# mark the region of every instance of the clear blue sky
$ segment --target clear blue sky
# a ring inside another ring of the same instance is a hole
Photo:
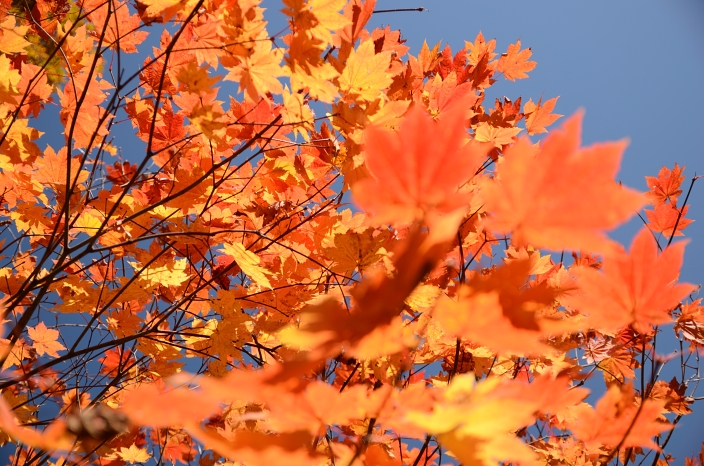
[[[646,191],[645,175],[655,176],[663,164],[671,168],[675,162],[686,166],[685,193],[693,174],[704,174],[704,152],[701,141],[704,136],[704,119],[701,114],[704,104],[704,0],[639,0],[595,1],[545,0],[541,1],[493,0],[377,0],[377,9],[425,7],[427,12],[374,14],[367,27],[387,26],[400,30],[415,55],[426,38],[430,46],[440,41],[448,43],[455,52],[482,30],[486,39],[496,38],[499,53],[520,37],[524,47],[531,47],[538,65],[528,79],[515,82],[500,80],[488,91],[489,103],[496,97],[550,98],[560,96],[555,112],[570,115],[580,108],[586,109],[583,133],[584,145],[627,137],[631,142],[623,160],[619,178],[626,185]],[[690,199],[689,218],[697,220],[684,231],[689,240],[681,280],[698,284],[704,283],[704,183],[703,179],[696,183]],[[704,437],[704,407],[699,401],[698,412],[683,418],[667,450],[677,458],[674,464],[684,464],[684,457],[698,452]],[[281,16],[276,14],[281,7],[280,1],[264,0],[272,34],[286,26]],[[622,243],[629,244],[633,235],[643,224],[637,218],[612,235]],[[670,325],[662,333],[671,338],[672,330]],[[674,350],[671,339],[668,351]]]

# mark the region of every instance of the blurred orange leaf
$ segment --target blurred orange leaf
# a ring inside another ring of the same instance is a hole
[[[586,148],[579,148],[582,114],[578,113],[565,122],[562,128],[550,134],[539,149],[523,139],[505,151],[504,158],[498,166],[496,179],[483,182],[482,189],[486,202],[485,206],[492,215],[486,222],[487,228],[503,233],[513,233],[513,242],[517,245],[529,245],[557,250],[567,249],[603,252],[613,250],[614,244],[605,237],[603,230],[613,228],[633,215],[645,202],[644,196],[617,183],[613,179],[618,169],[625,142],[599,144]]]
[[[574,305],[582,312],[588,315],[588,325],[605,332],[613,332],[622,327],[631,324],[636,331],[649,334],[652,325],[670,322],[672,318],[669,313],[681,300],[695,289],[693,285],[677,282],[682,264],[686,242],[679,242],[667,248],[662,254],[658,255],[656,243],[648,229],[642,228],[634,239],[629,253],[621,252],[608,256],[604,260],[602,272],[586,267],[579,267],[573,271],[583,294],[574,298]]]

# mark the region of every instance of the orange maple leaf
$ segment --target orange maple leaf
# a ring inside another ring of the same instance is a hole
[[[338,32],[339,37],[344,41],[353,44],[356,42],[373,13],[376,4],[376,0],[352,0],[345,6],[344,15],[350,23]]]
[[[59,335],[59,331],[54,329],[48,329],[43,322],[39,322],[35,327],[28,327],[28,331],[29,337],[34,341],[32,346],[36,351],[38,356],[41,356],[45,354],[55,357],[59,357],[58,350],[67,350],[62,344],[57,341]]]
[[[672,170],[663,166],[659,172],[657,177],[646,176],[646,182],[649,188],[648,196],[655,205],[663,203],[669,200],[672,204],[676,204],[678,196],[682,193],[681,184],[684,179],[683,171],[685,167],[680,168],[678,164],[675,164]]]
[[[531,48],[520,50],[521,42],[519,39],[515,44],[509,45],[507,53],[502,55],[499,60],[497,70],[502,73],[506,79],[513,81],[517,78],[521,79],[529,77],[526,73],[534,69],[537,63],[529,60],[532,54]]]
[[[692,413],[690,406],[695,402],[692,398],[684,394],[688,386],[684,383],[680,384],[676,376],[671,379],[669,383],[663,380],[656,381],[652,386],[650,393],[650,399],[661,400],[665,401],[664,410],[675,413],[679,415],[686,415]]]
[[[622,252],[606,257],[603,264],[603,273],[589,267],[579,267],[574,271],[583,294],[574,298],[573,305],[588,315],[588,323],[603,332],[612,332],[631,323],[636,331],[648,334],[651,330],[651,326],[672,321],[669,311],[679,304],[680,300],[696,289],[693,285],[684,283],[676,284],[683,259],[684,249],[686,242],[679,242],[671,246],[658,256],[656,243],[647,229],[643,228],[634,239],[629,253]]]
[[[552,112],[559,97],[559,96],[542,103],[542,97],[536,105],[531,99],[524,105],[524,113],[526,116],[526,128],[529,135],[538,134],[548,132],[545,128],[564,115],[550,113]]]
[[[547,318],[541,315],[541,311],[552,304],[556,293],[546,286],[546,282],[529,288],[525,286],[531,266],[530,260],[517,259],[497,269],[487,277],[479,276],[472,279],[468,286],[460,288],[457,299],[453,301],[449,298],[441,299],[433,315],[443,325],[443,330],[458,337],[470,339],[497,352],[513,354],[537,354],[549,351],[549,347],[538,340],[552,335],[578,329],[578,324],[570,320],[561,320],[557,318]]]
[[[100,373],[107,374],[114,377],[119,375],[121,371],[125,370],[130,366],[134,364],[135,358],[128,352],[123,352],[120,348],[116,347],[108,350],[105,352],[105,356],[99,360],[103,365],[100,370]]]
[[[12,410],[14,407],[9,405],[4,397],[0,397],[0,424],[3,434],[8,435],[15,441],[20,441],[28,446],[33,446],[47,450],[68,450],[70,447],[70,443],[67,439],[66,432],[66,423],[62,420],[58,420],[52,423],[42,431],[37,430],[23,426],[16,416],[16,412]]]
[[[662,203],[657,205],[654,209],[645,211],[647,217],[649,221],[648,226],[653,232],[661,233],[667,237],[673,236],[683,236],[682,230],[691,224],[693,220],[685,218],[688,210],[689,206],[685,206],[680,210],[671,203]]]
[[[614,447],[618,445],[625,448],[630,447],[644,447],[658,449],[658,445],[653,442],[652,437],[664,431],[672,429],[672,425],[658,420],[665,404],[665,400],[657,400],[649,399],[642,402],[642,406],[637,406],[631,383],[624,385],[612,385],[607,392],[597,403],[595,409],[584,405],[575,420],[568,426],[577,438],[584,441],[587,448],[597,448],[601,446]]]
[[[284,464],[288,466],[308,466],[321,463],[321,455],[309,447],[313,444],[313,436],[305,432],[296,432],[279,434],[275,435],[263,432],[244,430],[238,431],[234,440],[229,440],[220,435],[213,429],[208,429],[197,426],[190,426],[188,432],[206,447],[224,456],[240,461],[245,464],[255,466],[268,466],[274,464]]]
[[[143,42],[148,36],[148,32],[144,31],[140,31],[140,20],[137,14],[130,15],[127,2],[115,2],[109,8],[109,3],[102,0],[84,0],[82,6],[87,13],[90,21],[97,25],[102,25],[106,28],[104,40],[108,44],[115,49],[125,53],[135,53],[138,51],[136,46]]]
[[[488,61],[493,60],[497,54],[493,53],[496,46],[496,41],[494,38],[487,43],[481,31],[479,32],[474,43],[465,40],[465,48],[467,51],[466,55],[470,65],[476,66],[480,63],[484,56],[487,56]]]
[[[681,314],[678,318],[673,330],[677,333],[681,332],[684,339],[693,344],[704,346],[704,306],[701,306],[702,298],[683,305],[681,309]]]
[[[523,139],[505,151],[505,156],[498,167],[496,179],[482,182],[486,210],[494,215],[486,221],[487,228],[504,233],[513,232],[513,241],[517,246],[526,244],[557,250],[568,248],[597,252],[609,251],[616,247],[601,230],[613,228],[633,215],[645,202],[644,195],[620,186],[614,180],[626,142],[601,143],[587,148],[579,148],[582,113],[578,113],[565,122],[562,129],[550,134],[539,149]]]
[[[134,424],[157,427],[171,427],[184,424],[193,421],[198,422],[214,414],[219,410],[220,403],[217,399],[203,395],[202,391],[179,387],[172,389],[167,389],[163,381],[159,379],[158,383],[140,385],[135,389],[128,392],[125,396],[121,408]],[[180,409],[173,409],[176,405]]]
[[[472,144],[464,144],[466,138],[464,106],[461,98],[460,103],[445,111],[441,122],[435,122],[420,107],[415,107],[404,117],[399,131],[395,132],[373,126],[366,129],[365,138],[366,163],[372,177],[357,182],[353,187],[354,200],[366,211],[375,215],[375,220],[380,223],[388,222],[406,224],[431,212],[447,213],[467,205],[468,195],[457,192],[459,186],[470,181],[487,152],[487,146]]]

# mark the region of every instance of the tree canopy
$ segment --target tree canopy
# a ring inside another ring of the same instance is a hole
[[[695,285],[678,281],[687,241],[672,241],[693,221],[686,217],[691,189],[679,164],[648,177],[646,194],[624,186],[616,178],[627,143],[620,141],[581,146],[582,113],[559,120],[555,98],[488,100],[485,92],[498,80],[525,79],[537,64],[521,40],[502,48],[479,32],[470,43],[424,46],[414,56],[397,29],[365,29],[376,8],[374,0],[282,0],[289,28],[272,34],[259,0],[6,0],[0,8],[0,306],[4,339],[0,339],[0,443],[12,445],[10,464],[127,464],[411,466],[441,464],[593,465],[642,461],[662,466],[674,461],[666,448],[680,419],[694,408],[704,336],[704,310]],[[638,214],[644,223],[627,249],[609,237],[609,232]],[[590,394],[586,380],[602,378],[605,390]],[[663,344],[663,332],[679,345],[675,354]],[[661,376],[664,365],[678,369],[673,379]]]

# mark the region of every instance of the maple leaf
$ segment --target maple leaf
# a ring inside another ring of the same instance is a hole
[[[495,377],[477,383],[474,374],[462,374],[453,378],[449,386],[442,394],[442,399],[433,406],[432,413],[410,411],[407,416],[411,422],[420,425],[430,433],[436,435],[442,444],[448,447],[455,456],[467,465],[492,465],[499,461],[519,461],[523,464],[532,464],[536,454],[514,435],[510,433],[532,423],[536,413],[558,410],[565,406],[572,406],[586,396],[586,390],[570,390],[564,378],[553,381],[543,378],[530,385],[514,380],[503,380]]]
[[[153,264],[143,268],[138,262],[128,262],[143,281],[151,285],[175,286],[179,285],[189,278],[185,268],[189,265],[187,259],[173,260],[169,264],[163,265],[157,265]]]
[[[555,334],[577,330],[581,324],[568,319],[550,318],[542,316],[541,311],[553,302],[554,292],[544,284],[525,289],[523,285],[527,278],[527,273],[532,266],[529,259],[511,261],[487,277],[474,277],[465,288],[458,290],[457,299],[446,298],[440,301],[434,312],[434,316],[448,333],[477,342],[500,353],[537,354],[547,351],[549,347],[538,340]]]
[[[189,437],[185,434],[181,436],[170,436],[167,441],[162,451],[165,458],[175,464],[177,462],[188,464],[188,462],[193,460],[197,452],[193,447]]]
[[[659,203],[652,209],[646,209],[645,212],[648,219],[648,226],[653,232],[662,233],[665,237],[678,236],[683,236],[682,230],[691,224],[693,220],[685,218],[688,210],[689,206],[685,206],[680,209],[671,203]]]
[[[512,81],[516,79],[523,79],[529,77],[526,73],[534,69],[537,63],[533,61],[528,61],[532,53],[531,48],[520,50],[521,42],[519,39],[515,44],[509,45],[507,53],[501,56],[498,62],[497,71],[503,73],[505,78]]]
[[[332,44],[332,39],[331,30],[341,30],[350,25],[351,20],[339,12],[346,6],[346,0],[284,0],[283,2],[288,8],[283,9],[282,12],[287,15],[292,17],[292,22],[299,28],[305,30],[307,35],[314,39],[318,40],[324,44]]]
[[[65,127],[64,133],[67,137],[73,126],[73,136],[75,143],[75,147],[85,148],[96,135],[103,136],[107,135],[107,122],[103,119],[105,110],[100,104],[106,99],[107,95],[104,91],[113,87],[105,80],[98,79],[95,75],[84,70],[74,78],[71,85],[66,85],[62,91],[58,91],[61,107],[60,118]],[[80,95],[85,92],[85,100]],[[81,107],[77,108],[80,101]]]
[[[408,223],[432,212],[447,213],[468,204],[468,194],[458,192],[458,187],[470,180],[483,160],[487,150],[486,146],[466,144],[465,118],[463,104],[459,103],[450,111],[446,112],[441,122],[435,122],[420,107],[415,107],[404,117],[399,131],[395,132],[372,126],[365,130],[365,160],[372,177],[358,182],[353,186],[353,198],[365,211],[374,214],[376,222]]]
[[[54,329],[48,329],[43,322],[39,322],[35,327],[28,327],[28,332],[29,336],[33,341],[32,347],[37,351],[37,355],[40,356],[47,354],[54,357],[59,357],[58,350],[67,350],[62,344],[57,341],[59,335],[59,331]]]
[[[493,215],[486,220],[486,227],[502,233],[513,232],[512,241],[517,245],[529,244],[556,250],[567,248],[597,252],[610,251],[615,247],[602,231],[614,227],[634,214],[645,202],[644,196],[632,190],[622,187],[613,180],[626,142],[598,144],[587,148],[579,148],[582,114],[578,113],[563,124],[562,130],[551,132],[539,149],[523,140],[506,149],[502,161],[497,168],[497,178],[482,182],[486,210]]]
[[[188,431],[195,439],[201,442],[207,447],[225,456],[253,466],[268,466],[274,464],[285,464],[289,466],[307,466],[320,463],[322,455],[314,451],[309,451],[308,445],[313,444],[313,436],[306,432],[293,432],[274,435],[256,431],[240,430],[233,441],[227,439],[213,430],[192,426]]]
[[[505,145],[511,144],[515,142],[515,138],[522,129],[517,127],[497,127],[493,126],[487,122],[482,122],[475,130],[475,140],[481,142],[491,142],[495,147],[500,148]]]
[[[524,105],[524,113],[526,116],[526,128],[529,135],[539,134],[547,132],[545,128],[564,115],[550,113],[552,112],[559,97],[547,100],[544,104],[541,98],[536,105],[531,99]]]
[[[666,401],[649,399],[640,402],[641,406],[636,405],[632,385],[628,383],[623,385],[612,385],[596,404],[596,408],[586,407],[580,409],[579,415],[574,421],[568,422],[568,426],[577,438],[584,441],[587,448],[593,448],[601,446],[614,447],[618,445],[625,448],[632,447],[644,447],[658,449],[658,445],[653,441],[652,437],[673,428],[671,424],[659,421],[660,414],[664,407]]]
[[[177,81],[181,84],[182,88],[188,92],[196,94],[210,90],[214,84],[218,82],[220,78],[210,78],[206,67],[200,67],[194,62],[189,62],[187,66],[181,68],[176,77]]]
[[[280,94],[284,88],[278,78],[286,75],[284,68],[281,67],[280,63],[283,56],[283,51],[279,49],[272,50],[272,45],[270,41],[255,42],[253,53],[249,56],[244,58],[237,66],[227,67],[229,72],[224,79],[239,82],[240,88],[253,102],[259,101],[260,96],[268,92]]]
[[[218,67],[218,59],[223,53],[223,47],[226,45],[222,37],[219,33],[220,27],[222,23],[221,19],[210,13],[206,13],[198,16],[198,20],[189,23],[184,32],[183,39],[183,46],[185,50],[193,53],[196,59],[195,63],[199,65],[205,63],[215,69]],[[178,45],[182,45],[181,40]]]
[[[528,260],[530,267],[526,275],[536,275],[548,272],[553,266],[550,255],[545,255],[541,257],[541,253],[530,247],[515,249],[517,248],[511,247],[505,251],[507,256],[508,257],[503,259],[504,263],[509,263],[516,260]]]
[[[181,387],[170,389],[165,386],[164,382],[160,380],[159,383],[145,384],[140,385],[126,394],[121,407],[130,420],[139,425],[158,427],[168,427],[185,424],[192,421],[199,422],[217,412],[221,404],[217,399],[210,397],[204,397],[202,391]],[[179,409],[172,409],[179,406]]]
[[[284,40],[289,47],[286,62],[290,75],[292,92],[307,90],[312,98],[329,103],[333,103],[339,95],[338,86],[334,84],[335,79],[339,77],[340,73],[331,63],[324,61],[321,57],[321,43],[313,40],[306,34],[298,33],[285,36]]]
[[[631,324],[636,331],[648,334],[651,330],[651,326],[672,321],[669,311],[679,304],[680,300],[693,291],[695,287],[689,284],[677,282],[684,254],[685,242],[674,243],[658,256],[656,242],[646,227],[635,236],[629,253],[621,252],[605,257],[602,268],[603,273],[588,267],[580,267],[573,270],[583,294],[573,298],[572,304],[588,315],[587,323],[603,332],[613,332],[622,327]]]
[[[66,437],[66,426],[65,422],[61,421],[52,422],[48,427],[41,431],[22,426],[15,414],[17,411],[12,409],[19,406],[10,406],[4,394],[0,399],[0,428],[2,428],[3,433],[9,435],[12,440],[21,442],[26,445],[48,450],[65,450],[70,449],[70,443]]]
[[[95,24],[106,28],[104,40],[108,44],[124,53],[135,53],[138,51],[136,46],[143,42],[148,36],[148,32],[139,30],[140,22],[139,16],[135,14],[130,15],[127,2],[116,2],[109,8],[108,3],[103,0],[82,0],[82,6],[88,14],[88,18]],[[110,18],[108,22],[108,14],[110,14]]]
[[[256,283],[261,286],[272,289],[271,284],[267,275],[271,275],[271,272],[260,266],[260,258],[255,254],[247,249],[240,243],[226,244],[223,245],[225,254],[233,258],[242,271],[246,274]]]
[[[678,164],[675,164],[672,170],[664,166],[660,170],[657,177],[646,176],[646,182],[650,191],[646,195],[650,198],[652,203],[656,206],[669,200],[671,204],[675,205],[679,195],[683,192],[680,188],[684,177],[683,173],[685,166],[680,168]]]
[[[399,271],[394,277],[388,277],[379,270],[367,277],[354,291],[352,295],[355,306],[355,312],[347,312],[339,303],[332,299],[327,299],[309,306],[300,314],[300,324],[296,327],[291,326],[284,328],[278,336],[289,345],[310,348],[311,351],[292,361],[290,365],[284,365],[271,380],[286,380],[302,371],[339,352],[341,347],[349,348],[350,354],[355,354],[361,340],[378,328],[387,327],[400,314],[404,302],[427,272],[431,270],[444,253],[449,239],[454,237],[458,220],[449,215],[436,225],[438,232],[427,235],[418,227],[414,228],[405,240],[398,245],[394,252],[394,268]]]
[[[146,449],[140,448],[133,444],[128,447],[121,447],[117,454],[122,460],[127,462],[131,464],[139,463],[143,463],[149,460],[151,456]]]
[[[677,322],[674,328],[674,332],[681,332],[684,339],[694,344],[704,345],[704,308],[701,304],[702,300],[701,298],[683,305],[681,311],[681,315],[677,317]]]
[[[17,86],[22,78],[17,70],[11,68],[11,61],[6,55],[0,55],[0,102],[14,102],[19,93]]]
[[[27,34],[28,26],[16,26],[15,16],[9,15],[0,24],[0,50],[6,54],[21,53],[29,46],[32,45],[23,37]]]
[[[392,79],[388,72],[391,56],[391,51],[383,51],[376,54],[373,40],[365,40],[350,54],[346,65],[339,79],[340,90],[351,99],[358,99],[372,101],[380,97],[383,89],[387,88],[391,83]]]
[[[409,57],[409,65],[416,76],[420,78],[423,78],[429,74],[435,67],[440,57],[439,51],[440,43],[436,44],[431,50],[429,47],[425,39],[417,58],[413,57],[414,56]]]
[[[134,357],[128,352],[123,352],[118,348],[113,348],[106,351],[104,357],[98,360],[103,364],[99,372],[112,376],[116,376],[130,366],[135,362]]]
[[[376,0],[354,0],[346,4],[344,11],[344,15],[347,20],[352,22],[340,30],[340,27],[334,28],[339,30],[339,37],[350,44],[354,44],[361,34],[372,15],[376,5]]]
[[[669,383],[662,380],[656,381],[650,390],[650,399],[665,400],[664,411],[671,412],[681,415],[686,415],[692,413],[692,409],[690,407],[694,401],[691,397],[685,396],[686,384],[680,384],[675,376]]]
[[[179,14],[184,11],[192,11],[198,0],[137,0],[136,3],[137,10],[140,11],[144,22],[147,23],[157,19],[161,22],[169,21],[174,15]]]
[[[304,102],[304,96],[300,93],[292,93],[285,86],[282,94],[283,102],[283,107],[281,112],[283,123],[291,126],[293,131],[297,136],[299,133],[306,142],[310,142],[310,131],[314,130],[314,116],[308,104]]]
[[[36,180],[41,183],[52,187],[59,193],[64,193],[66,188],[67,168],[70,167],[72,176],[71,184],[77,183],[78,184],[82,183],[88,178],[89,174],[86,170],[80,170],[80,161],[75,158],[68,161],[66,147],[62,147],[57,153],[51,146],[47,145],[42,158],[42,163],[37,165],[36,169],[33,175]]]
[[[30,346],[22,339],[18,340],[11,348],[9,339],[0,339],[0,359],[4,360],[2,365],[2,369],[5,370],[13,366],[21,366],[23,360],[30,357]]]
[[[467,51],[466,55],[470,65],[477,66],[486,56],[489,62],[494,59],[496,55],[494,52],[496,45],[496,41],[493,39],[488,42],[487,43],[481,31],[476,36],[474,43],[465,40],[465,48]]]
[[[631,351],[630,351],[622,345],[611,345],[606,356],[598,360],[597,366],[602,372],[605,381],[607,385],[616,380],[622,383],[627,379],[631,379],[635,378],[635,373],[633,369],[639,365],[635,360]]]

